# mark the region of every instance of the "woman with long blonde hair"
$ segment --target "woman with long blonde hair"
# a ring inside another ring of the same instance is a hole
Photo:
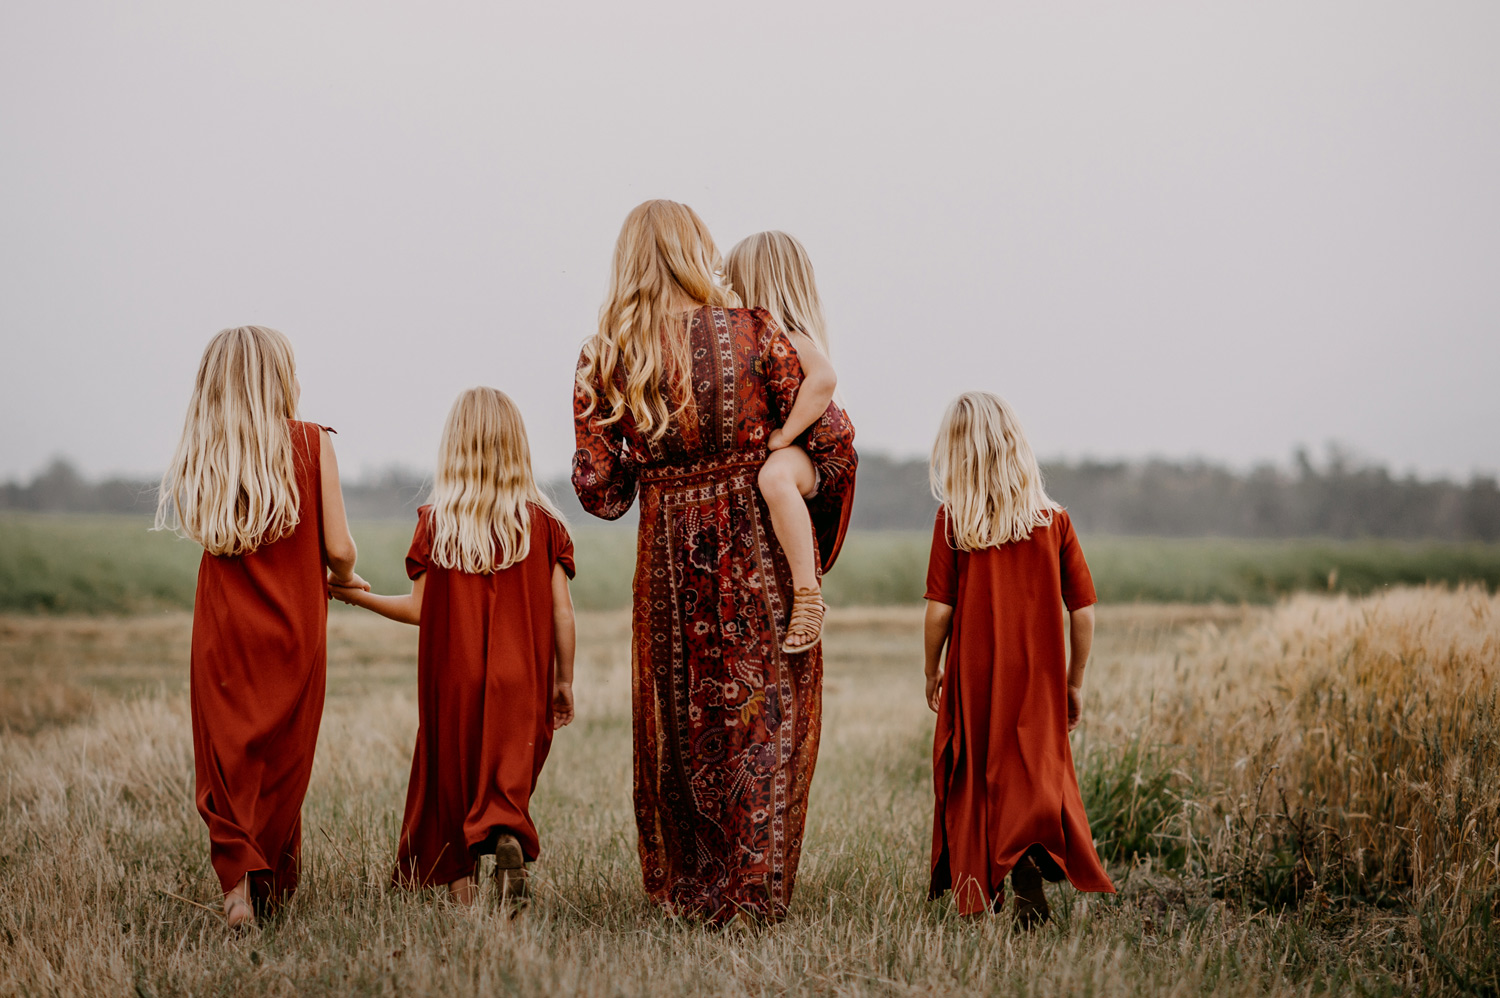
[[[327,583],[356,588],[365,586],[353,570],[357,551],[346,521],[337,465],[327,428],[295,419],[300,393],[290,341],[278,331],[259,325],[223,329],[209,342],[200,363],[181,439],[160,487],[156,524],[203,545],[194,606],[191,657],[191,696],[197,807],[209,829],[212,863],[225,893],[225,921],[234,928],[286,900],[298,884],[302,802],[307,788],[323,705],[326,658]]]
[[[934,528],[926,589],[925,660],[927,703],[938,716],[934,752],[936,802],[932,852],[931,898],[951,889],[962,914],[1001,909],[1006,874],[1017,897],[1014,918],[1028,928],[1050,917],[1042,881],[1068,879],[1081,891],[1115,891],[1097,856],[1079,791],[1068,738],[1081,713],[1081,685],[1092,642],[1096,598],[1091,576],[1068,513],[1047,495],[1036,459],[1012,407],[992,392],[966,392],[950,403],[931,455],[931,481],[940,506]]]
[[[541,844],[528,805],[556,729],[573,720],[574,621],[568,581],[574,574],[573,546],[561,514],[536,484],[524,422],[514,402],[497,388],[475,387],[461,393],[447,416],[430,502],[422,507],[405,565],[413,584],[409,595],[383,596],[355,589],[335,588],[335,598],[419,627],[418,663],[419,725],[393,881],[408,888],[444,886],[459,903],[474,900],[478,870],[493,878],[500,898],[522,898],[527,894],[526,862],[537,858]]]
[[[797,352],[805,375],[794,405],[784,424],[772,432],[766,441],[770,453],[758,476],[758,483],[769,510],[776,536],[786,552],[793,580],[794,602],[783,650],[795,654],[819,643],[825,611],[807,501],[819,491],[817,473],[811,459],[795,440],[821,418],[835,396],[838,379],[830,359],[825,319],[810,260],[800,241],[781,231],[764,231],[745,238],[732,248],[727,259],[727,278],[745,307],[764,309],[786,333]],[[846,492],[846,508],[835,536],[820,538],[830,565],[846,529],[853,493],[852,485]]]
[[[722,282],[720,257],[704,224],[689,207],[670,201],[649,201],[630,212],[619,234],[598,330],[582,348],[575,387],[574,488],[587,511],[610,520],[622,516],[640,496],[640,517],[633,619],[636,814],[645,887],[651,899],[671,912],[723,922],[737,915],[772,920],[784,916],[794,884],[820,727],[822,657],[818,646],[793,656],[782,651],[793,600],[791,572],[756,484],[770,435],[787,421],[805,376],[795,349],[768,311],[742,309]],[[807,432],[802,444],[822,479],[812,514],[814,526],[840,515],[856,464],[852,428],[835,406]]]

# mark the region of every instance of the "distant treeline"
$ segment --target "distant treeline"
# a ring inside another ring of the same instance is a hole
[[[1097,535],[1210,536],[1245,538],[1327,537],[1500,542],[1500,486],[1494,477],[1476,476],[1466,483],[1394,476],[1384,467],[1354,462],[1335,449],[1322,463],[1299,451],[1290,469],[1266,466],[1244,473],[1203,462],[1051,462],[1043,465],[1049,493],[1070,510],[1081,531]],[[0,510],[96,513],[148,513],[155,504],[155,482],[125,479],[87,480],[64,460],[55,461],[27,483],[0,484]],[[883,530],[930,529],[934,510],[925,461],[861,455],[853,528]],[[428,487],[421,475],[396,469],[344,483],[350,517],[357,520],[410,519]],[[588,520],[565,480],[548,483],[548,490],[566,514],[580,523]]]

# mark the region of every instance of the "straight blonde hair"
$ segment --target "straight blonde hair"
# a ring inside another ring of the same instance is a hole
[[[666,200],[650,200],[638,206],[626,217],[615,246],[608,292],[600,313],[598,331],[585,345],[576,381],[587,402],[583,415],[602,410],[605,426],[620,421],[628,410],[638,429],[653,441],[666,434],[672,420],[693,403],[687,316],[673,310],[683,302],[734,308],[739,302],[721,280],[722,259],[705,225],[689,206]]]
[[[171,531],[200,543],[209,555],[240,556],[289,535],[298,526],[300,502],[289,423],[296,415],[298,396],[293,349],[287,337],[272,328],[251,325],[225,329],[212,337],[199,364],[182,434],[171,463],[160,483],[154,529]]]
[[[783,329],[799,331],[810,337],[825,355],[830,355],[825,319],[810,260],[802,244],[794,237],[784,232],[771,230],[754,234],[738,242],[728,253],[726,273],[732,287],[746,308],[765,308]]]
[[[564,517],[535,483],[527,434],[519,409],[505,393],[490,387],[471,387],[460,394],[450,409],[440,444],[438,463],[430,498],[432,505],[431,558],[436,565],[475,574],[489,574],[519,563],[529,554],[532,517],[530,504],[536,504],[561,523]]]
[[[931,457],[930,478],[933,495],[946,508],[952,543],[958,550],[975,551],[1029,538],[1034,528],[1050,525],[1055,511],[1062,508],[1047,495],[1037,460],[1013,409],[1005,400],[990,392],[966,392],[950,403],[944,415]]]

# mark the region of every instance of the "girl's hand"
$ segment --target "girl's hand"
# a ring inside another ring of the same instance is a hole
[[[926,683],[925,698],[928,706],[935,713],[939,712],[939,706],[943,683],[944,673],[940,672],[926,675]]]
[[[357,574],[351,571],[345,576],[336,575],[331,568],[327,576],[327,583],[330,588],[357,589],[368,593],[372,587]]]
[[[574,702],[571,683],[554,682],[552,699],[553,723],[554,731],[569,724],[574,718]]]
[[[352,606],[357,606],[361,605],[353,594],[367,591],[352,587],[337,586],[329,585],[328,590],[330,598]]]
[[[793,444],[794,440],[787,435],[783,428],[778,427],[771,432],[767,439],[767,446],[768,450],[773,451],[783,449]]]
[[[1069,685],[1067,689],[1067,729],[1070,733],[1078,726],[1081,716],[1081,692],[1079,688]]]

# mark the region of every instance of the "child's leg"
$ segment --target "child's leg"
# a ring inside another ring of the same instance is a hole
[[[782,647],[785,652],[798,653],[815,645],[820,638],[823,609],[815,562],[811,518],[804,498],[814,490],[816,475],[811,460],[800,447],[792,446],[771,453],[759,474],[759,484],[770,513],[773,529],[788,560],[794,591],[793,605]]]
[[[448,888],[450,897],[456,904],[469,905],[473,904],[477,894],[477,887],[472,877],[466,876],[450,882]]]
[[[818,584],[814,556],[811,519],[804,497],[814,491],[815,471],[811,460],[802,448],[795,445],[772,452],[760,470],[758,482],[771,516],[773,529],[787,557],[795,589],[816,588]]]

